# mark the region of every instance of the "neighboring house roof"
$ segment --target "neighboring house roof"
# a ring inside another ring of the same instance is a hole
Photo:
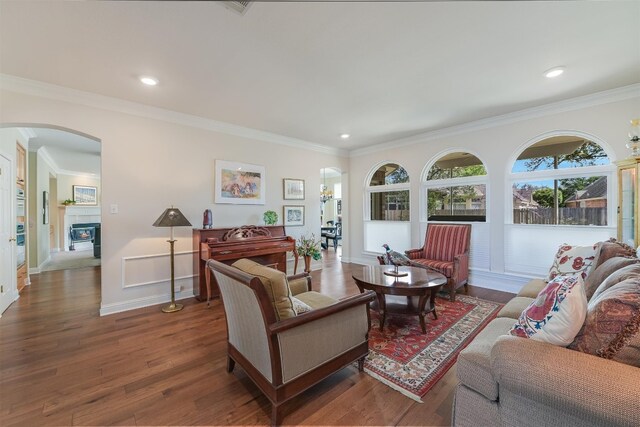
[[[532,194],[534,189],[530,188],[512,188],[512,191],[514,199],[532,206],[536,206],[539,204],[532,198]]]
[[[582,190],[577,192],[573,195],[566,199],[565,202],[592,199],[597,199],[606,198],[607,194],[607,184],[606,177],[602,176]]]

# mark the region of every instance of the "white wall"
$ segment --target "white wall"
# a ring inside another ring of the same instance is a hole
[[[305,227],[288,227],[287,234],[296,237],[305,232],[320,232],[320,202],[315,190],[320,186],[319,169],[328,165],[347,170],[348,159],[332,153],[305,149],[208,130],[206,121],[193,126],[179,124],[193,119],[172,113],[151,109],[155,115],[166,115],[168,122],[144,117],[136,113],[145,114],[146,108],[91,95],[81,95],[73,103],[59,100],[72,98],[79,92],[55,89],[38,96],[4,89],[0,93],[3,107],[0,113],[0,123],[37,123],[54,125],[86,133],[102,141],[101,185],[102,193],[102,312],[106,313],[169,301],[168,229],[152,228],[152,224],[169,205],[178,206],[194,226],[201,227],[203,210],[209,208],[213,210],[214,227],[222,227],[261,223],[263,211],[271,209],[281,213],[284,204],[282,178],[303,178],[308,188],[305,201],[294,201],[306,207]],[[214,204],[214,159],[219,159],[265,165],[267,183],[265,205],[232,205]],[[177,297],[192,296],[191,257],[192,245],[191,228],[176,228],[176,277],[184,277],[176,282],[176,289],[182,289]],[[118,205],[119,214],[110,214],[110,205]],[[133,111],[133,115],[112,110]]]
[[[29,201],[28,205],[29,211],[28,230],[29,247],[28,245],[29,257],[29,270],[33,273],[37,273],[44,263],[49,260],[51,243],[50,238],[50,227],[52,219],[55,220],[56,214],[51,215],[51,211],[57,209],[56,203],[55,199],[51,199],[50,176],[56,176],[55,172],[39,151],[37,152],[28,152],[29,175],[28,180],[29,184]],[[48,224],[44,224],[43,219],[43,210],[44,206],[43,195],[44,190],[49,193],[49,209],[50,215]]]
[[[57,198],[54,202],[59,205],[65,200],[69,199],[73,200],[73,185],[93,186],[97,188],[97,193],[98,205],[101,205],[101,187],[100,189],[101,182],[100,178],[95,177],[72,175],[62,174],[58,174],[57,179],[58,179],[57,186]]]
[[[380,151],[368,150],[353,153],[350,163],[350,192],[355,195],[351,200],[349,211],[352,224],[348,231],[351,244],[349,256],[352,261],[372,262],[372,256],[365,254],[362,217],[364,198],[360,196],[363,192],[366,176],[374,165],[387,161],[402,165],[411,176],[411,215],[412,247],[420,247],[424,240],[425,223],[421,222],[419,217],[420,189],[419,179],[426,164],[445,150],[452,149],[474,153],[484,162],[489,174],[489,215],[485,227],[489,227],[489,239],[490,257],[487,270],[472,272],[471,282],[500,289],[517,290],[518,286],[509,286],[509,280],[519,281],[516,275],[505,275],[505,232],[507,219],[505,207],[511,196],[507,179],[512,166],[511,159],[531,140],[537,136],[555,130],[574,130],[584,132],[600,139],[613,154],[612,161],[628,156],[628,151],[625,147],[629,119],[640,116],[640,96],[610,103],[546,114],[537,114],[533,117],[511,120],[507,123],[494,125],[487,123],[467,131],[463,129],[413,138],[412,143],[398,144],[394,148]],[[550,266],[554,252],[545,247],[544,253],[528,253],[530,257]],[[601,230],[593,237],[615,236],[615,217],[609,220],[614,227]],[[527,234],[519,244],[526,247],[539,237],[535,232]],[[557,228],[554,239],[563,239],[562,229]],[[616,191],[609,203],[617,203]],[[586,233],[592,230],[583,229]]]

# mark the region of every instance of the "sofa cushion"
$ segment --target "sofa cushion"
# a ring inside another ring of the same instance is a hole
[[[602,282],[595,291],[591,299],[593,299],[598,296],[603,292],[615,285],[629,278],[636,278],[640,277],[640,263],[632,263],[634,264],[627,265],[617,270],[611,272]]]
[[[582,274],[583,279],[587,276],[594,259],[597,247],[597,244],[592,246],[574,246],[566,244],[561,244],[556,254],[548,275],[547,281],[553,280],[556,276],[580,273]]]
[[[513,319],[505,318],[496,318],[491,321],[471,342],[466,348],[461,351],[458,357],[456,368],[457,376],[460,382],[491,400],[495,402],[498,398],[498,385],[494,379],[492,374],[490,357],[493,344],[499,336],[507,334],[513,324]]]
[[[632,257],[637,258],[636,250],[623,242],[618,242],[616,239],[612,238],[607,241],[601,242],[598,243],[595,257],[593,264],[593,269],[597,268],[610,258],[615,257]]]
[[[280,271],[260,264],[248,259],[239,259],[231,265],[239,269],[260,279],[274,308],[278,321],[296,316],[293,306],[292,296],[285,273]]]
[[[433,259],[412,259],[413,264],[418,264],[426,266],[436,270],[444,275],[449,278],[452,276],[453,272],[454,262],[431,260]]]
[[[585,280],[585,290],[588,300],[590,300],[600,285],[610,276],[625,267],[634,264],[640,263],[640,260],[636,258],[616,256],[608,259],[602,263],[596,268],[589,275]],[[622,280],[618,280],[614,282],[610,282],[610,286]]]
[[[531,280],[518,292],[517,296],[520,297],[536,298],[540,291],[545,287],[547,283],[544,279],[540,279],[536,278]]]
[[[323,294],[313,291],[309,291],[301,294],[296,295],[297,299],[314,309],[325,307],[336,303],[339,301],[335,299]]]
[[[640,367],[640,277],[630,277],[625,280],[616,284],[602,292],[594,296],[589,304],[587,316],[584,325],[569,348],[634,366]]]
[[[566,346],[572,342],[584,322],[587,309],[587,303],[583,280],[581,274],[566,276],[558,276],[548,284],[522,313],[510,331],[512,335],[541,341],[560,346]]]
[[[504,317],[514,319],[518,319],[522,313],[534,300],[534,298],[522,297],[514,297],[503,307],[497,315],[497,317]]]

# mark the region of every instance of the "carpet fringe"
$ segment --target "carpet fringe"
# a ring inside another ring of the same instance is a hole
[[[424,403],[420,398],[420,397],[393,383],[381,376],[370,370],[365,367],[364,370],[367,374],[386,385],[395,390],[410,398],[418,403]]]

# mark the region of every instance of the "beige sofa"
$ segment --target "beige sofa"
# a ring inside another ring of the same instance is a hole
[[[547,283],[541,279],[534,279],[521,290],[460,354],[457,363],[458,385],[456,389],[453,407],[453,424],[457,426],[582,426],[640,426],[640,367],[639,353],[640,331],[633,337],[631,358],[636,360],[635,366],[547,343],[510,335],[509,331],[522,311],[530,304]],[[605,283],[598,275],[607,268],[598,269],[595,261],[587,280]],[[609,242],[602,242],[598,244],[614,250],[602,255],[597,264],[601,265],[618,250]],[[625,259],[618,257],[607,264],[623,263],[628,264],[639,262],[629,259],[627,251]],[[633,270],[631,282],[637,289],[639,264]],[[600,283],[590,283],[594,287]]]

